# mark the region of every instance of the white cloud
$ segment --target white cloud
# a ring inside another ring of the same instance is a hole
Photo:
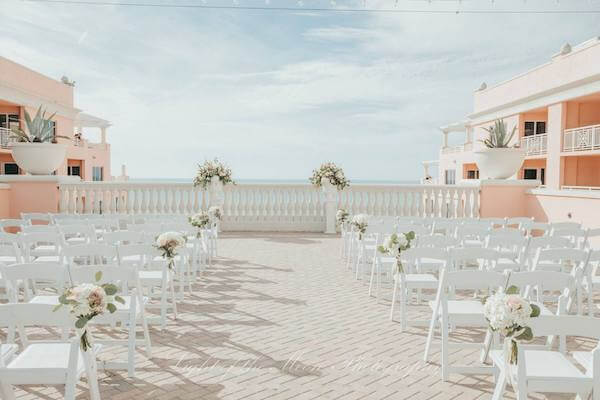
[[[483,81],[494,83],[548,60],[564,41],[577,43],[597,34],[598,15],[384,15],[376,14],[278,13],[47,5],[13,1],[10,13],[1,8],[0,54],[54,77],[65,75],[77,81],[77,106],[114,122],[108,134],[113,148],[113,168],[125,162],[132,177],[192,177],[197,162],[217,156],[230,163],[239,178],[306,178],[315,165],[326,159],[342,163],[351,179],[419,179],[421,172],[420,160],[436,158],[440,142],[437,126],[462,118],[471,110],[472,90]],[[449,7],[447,1],[437,7]]]

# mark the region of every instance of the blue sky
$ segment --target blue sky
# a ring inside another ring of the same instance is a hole
[[[76,81],[76,106],[113,122],[107,136],[112,145],[114,173],[125,162],[131,177],[192,178],[197,163],[217,156],[231,166],[237,179],[304,179],[323,161],[337,162],[351,179],[412,180],[422,176],[421,160],[437,159],[441,138],[437,127],[463,118],[472,109],[472,91],[484,81],[491,85],[547,61],[566,41],[575,44],[600,34],[600,14],[502,14],[351,14],[302,11],[310,6],[363,6],[363,1],[304,1],[270,0],[270,5],[297,6],[298,12],[150,8],[53,4],[0,0],[0,54],[57,79],[64,75]],[[368,8],[493,10],[508,9],[600,9],[600,0],[550,0],[489,1],[485,0],[441,1],[393,0],[367,0]],[[229,0],[138,0],[136,2],[232,5]],[[236,0],[239,5],[265,5],[265,0]]]

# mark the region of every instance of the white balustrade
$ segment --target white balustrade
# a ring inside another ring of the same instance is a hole
[[[571,129],[564,130],[563,143],[563,151],[567,152],[576,151],[596,150],[600,148],[600,125],[592,125]]]
[[[16,141],[10,129],[2,127],[0,127],[0,147],[6,148]]]
[[[525,151],[526,156],[542,155],[547,153],[547,134],[537,134],[539,135],[534,135],[522,137],[520,141],[521,149],[522,147]]]
[[[115,182],[82,182],[74,184],[61,184],[59,188],[60,212],[74,214],[111,214],[115,213],[136,214],[191,214],[212,205],[219,205],[223,211],[222,229],[230,231],[270,230],[285,231],[310,231],[321,232],[327,230],[327,219],[331,220],[338,208],[344,208],[352,214],[364,213],[376,216],[479,217],[479,187],[470,185],[364,185],[354,184],[342,191],[334,191],[328,194],[320,189],[308,184],[240,184],[223,186],[219,183],[206,190],[195,188],[190,184]]]

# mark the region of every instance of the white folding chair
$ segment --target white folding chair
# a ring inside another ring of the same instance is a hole
[[[27,224],[27,222],[23,220],[19,219],[0,219],[0,232],[13,233],[17,233],[22,231],[22,227]]]
[[[575,352],[568,354],[566,346],[566,336],[588,337],[598,340],[600,336],[600,319],[588,317],[567,315],[555,316],[544,315],[531,319],[529,325],[535,337],[556,335],[561,338],[558,352],[547,349],[531,349],[526,345],[517,344],[517,360],[516,365],[507,364],[503,349],[490,352],[496,372],[496,384],[492,399],[501,400],[507,384],[510,381],[519,399],[527,399],[528,393],[534,392],[553,393],[568,393],[577,394],[578,399],[585,399],[591,394],[593,400],[600,400],[600,343],[590,352]],[[575,359],[585,370],[583,373],[570,357]]]
[[[527,235],[532,236],[544,236],[548,235],[552,228],[550,224],[551,223],[537,222],[530,222],[526,228],[527,230]]]
[[[102,236],[102,243],[113,245],[132,244],[140,244],[145,242],[144,233],[138,231],[120,230],[122,231],[105,232]]]
[[[91,244],[81,244],[65,246],[61,249],[61,258],[63,263],[70,265],[77,265],[110,264],[114,265],[118,264],[118,258],[117,247],[112,245],[101,243],[93,243]]]
[[[6,265],[23,262],[23,258],[21,248],[21,236],[16,234],[0,232],[0,265]]]
[[[59,233],[47,231],[49,232],[33,232],[20,234],[24,260],[26,262],[59,262],[63,242]]]
[[[53,223],[51,215],[48,213],[38,213],[32,212],[34,213],[21,213],[21,219],[27,221],[27,225],[34,225],[38,224],[42,225],[51,224]]]
[[[403,330],[410,325],[428,325],[428,321],[408,320],[407,313],[407,309],[413,290],[418,290],[417,303],[421,301],[421,290],[425,289],[434,290],[438,287],[438,279],[432,270],[438,273],[447,266],[448,258],[448,254],[446,250],[434,248],[416,247],[405,250],[401,254],[401,259],[403,267],[403,271],[399,273],[395,267],[393,294],[390,313],[390,320],[394,319],[395,306],[399,295],[401,311],[401,329]],[[426,268],[422,268],[422,264],[426,264]]]
[[[59,231],[62,236],[64,246],[86,244],[93,244],[97,242],[97,239],[95,231],[92,225],[85,223],[76,224],[62,225],[59,226]]]
[[[570,248],[570,242],[568,238],[562,237],[540,236],[536,236],[534,237],[530,237],[526,253],[525,261],[527,264],[528,270],[532,268],[538,249],[566,248]]]
[[[535,222],[533,218],[529,217],[508,217],[505,222],[505,227],[514,228],[516,228],[523,231],[528,231],[530,225],[534,223]]]
[[[118,323],[129,332],[127,340],[111,339],[96,339],[96,342],[108,346],[127,346],[127,362],[123,363],[118,361],[102,362],[102,367],[106,369],[120,369],[125,366],[130,377],[135,377],[135,350],[138,345],[144,346],[148,358],[152,357],[151,342],[145,312],[146,299],[141,296],[141,283],[140,285],[136,267],[105,265],[88,265],[84,266],[70,266],[67,271],[72,284],[93,283],[98,285],[106,283],[117,284],[121,289],[119,295],[123,298],[125,303],[113,302],[117,309],[114,313],[105,313],[88,322],[88,326],[99,325],[105,325],[114,326]],[[59,296],[39,295],[32,298],[29,303],[57,305]],[[137,340],[136,329],[138,322],[142,327],[143,339]],[[102,273],[100,281],[96,281],[96,275],[98,271]]]
[[[6,282],[9,302],[19,303],[19,294],[21,286],[23,287],[23,301],[28,303],[36,292],[36,287],[50,288],[58,294],[62,293],[66,282],[68,281],[67,267],[59,263],[21,263],[0,267],[2,275]]]
[[[420,235],[416,236],[416,247],[428,247],[445,249],[459,245],[455,237],[438,234],[433,234],[431,235]]]
[[[119,265],[123,266],[130,265],[137,267],[141,289],[146,289],[146,295],[150,298],[154,299],[158,298],[160,301],[159,307],[161,312],[161,329],[164,329],[166,325],[166,318],[168,309],[173,309],[174,319],[177,319],[177,307],[175,295],[174,279],[173,278],[174,272],[169,270],[168,264],[160,255],[157,249],[150,245],[144,244],[128,244],[118,246],[117,251],[119,255]],[[146,308],[153,308],[153,304],[147,304]],[[158,296],[155,290],[159,290]]]
[[[526,257],[529,239],[519,232],[514,233],[496,232],[493,231],[486,239],[486,248],[495,249],[499,254],[494,267],[499,272],[507,270],[517,271],[527,269],[526,264]]]
[[[480,247],[457,247],[455,248],[450,248],[448,261],[452,266],[452,270],[459,270],[467,268],[473,268],[479,270],[494,270],[497,262],[501,254],[496,250],[490,248]]]
[[[570,247],[578,249],[583,249],[585,245],[587,237],[588,231],[585,229],[578,227],[568,227],[564,228],[553,228],[550,233],[551,236],[558,237],[564,237],[569,239],[570,243]]]
[[[451,372],[474,374],[487,373],[491,372],[490,366],[459,366],[451,364],[449,357],[449,348],[476,348],[485,349],[485,341],[481,343],[451,343],[449,339],[449,327],[469,327],[488,328],[488,323],[485,318],[483,304],[480,299],[472,298],[457,298],[454,294],[457,289],[476,292],[482,290],[491,292],[505,286],[507,279],[505,275],[497,272],[476,270],[451,271],[449,267],[441,271],[438,289],[435,301],[429,303],[432,313],[427,340],[425,348],[424,359],[427,363],[434,336],[435,326],[439,325],[441,329],[441,359],[442,379],[446,382]]]
[[[576,281],[576,289],[577,311],[580,315],[583,311],[583,298],[584,286],[583,288],[584,278],[591,281],[591,268],[588,268],[589,251],[569,248],[554,248],[552,249],[538,249],[533,264],[532,270],[540,270],[566,272],[571,273],[574,277]],[[593,312],[592,308],[593,306],[592,292],[588,290],[587,296],[588,308],[588,312],[591,316]],[[572,303],[567,307],[570,311]]]
[[[491,229],[484,226],[474,225],[462,225],[457,227],[455,235],[457,240],[461,246],[466,247],[483,247],[485,244],[485,240]]]
[[[12,386],[19,385],[65,385],[65,400],[74,400],[76,385],[85,373],[92,400],[100,400],[97,376],[96,356],[102,347],[97,344],[93,344],[91,349],[85,352],[81,350],[79,337],[65,340],[45,341],[31,341],[27,336],[26,327],[54,327],[71,330],[74,326],[74,318],[67,309],[53,310],[53,305],[21,303],[22,304],[0,304],[0,326],[19,327],[19,337],[24,349],[7,360],[2,357],[0,367],[0,383],[2,398],[9,400],[15,400],[15,395]]]

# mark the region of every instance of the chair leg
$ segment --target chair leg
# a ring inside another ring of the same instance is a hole
[[[0,394],[2,399],[11,400],[15,400],[14,390],[13,389],[12,385],[4,383],[0,383]]]
[[[405,285],[404,281],[401,281],[400,288],[400,296],[401,318],[401,331],[405,330],[407,326],[407,309],[408,303],[406,293],[407,295],[407,289]]]
[[[90,400],[99,400],[101,399],[99,390],[97,370],[97,365],[95,355],[91,350],[82,356],[87,358],[85,365],[86,369],[86,373],[90,395]]]
[[[135,358],[136,336],[136,326],[135,319],[133,318],[129,321],[128,344],[127,365],[128,377],[132,378],[135,377]]]
[[[428,362],[429,355],[431,346],[433,339],[435,327],[437,316],[435,311],[433,311],[428,332],[424,354],[424,362]]]
[[[140,316],[142,324],[143,332],[145,343],[145,347],[146,355],[148,358],[152,358],[152,349],[150,336],[147,322],[144,310],[142,306],[141,312],[141,316]]]
[[[496,383],[492,397],[492,400],[500,400],[503,398],[503,394],[505,390],[507,382],[505,370],[501,370],[496,381]]]
[[[175,290],[174,282],[172,278],[171,277],[170,284],[170,289],[172,306],[175,320],[177,319],[177,302]]]
[[[441,358],[442,380],[447,381],[449,377],[448,342],[449,342],[448,333],[448,324],[446,320],[442,316],[441,329]]]
[[[374,262],[371,269],[371,273],[369,283],[369,289],[368,293],[369,297],[372,297],[372,290],[374,279],[375,273],[375,269],[376,263]]]
[[[390,316],[390,320],[393,321],[394,319],[394,311],[396,303],[398,287],[398,283],[397,279],[394,279],[394,285],[393,289],[391,305]]]

